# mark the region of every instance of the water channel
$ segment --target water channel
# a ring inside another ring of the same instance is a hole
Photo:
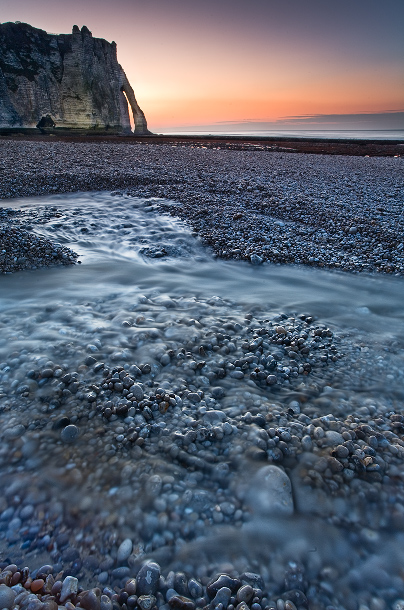
[[[404,389],[404,284],[401,278],[352,274],[300,267],[219,261],[183,223],[158,213],[159,199],[141,200],[119,193],[80,193],[10,201],[6,205],[26,211],[34,231],[78,252],[82,264],[4,275],[0,281],[0,389],[1,457],[0,548],[13,562],[19,559],[34,569],[51,560],[62,566],[56,533],[68,535],[70,545],[80,549],[80,557],[97,556],[92,569],[80,564],[76,573],[104,584],[120,578],[112,570],[123,566],[129,576],[147,556],[156,559],[164,569],[180,569],[204,578],[213,568],[260,573],[274,597],[284,588],[305,589],[309,597],[352,600],[371,599],[392,603],[404,595],[402,573],[404,516],[402,416]],[[264,470],[269,464],[286,473],[292,489],[286,497]],[[133,544],[129,558],[118,554],[121,542],[130,538]],[[37,223],[36,209],[46,215]]]

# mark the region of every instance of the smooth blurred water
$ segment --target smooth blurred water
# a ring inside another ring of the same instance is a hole
[[[247,312],[306,314],[331,327],[342,337],[347,348],[345,382],[334,388],[325,385],[326,367],[304,379],[322,381],[322,392],[317,408],[324,415],[334,408],[346,418],[346,411],[366,403],[393,405],[391,396],[400,398],[404,376],[404,283],[402,278],[378,275],[356,275],[304,267],[267,264],[256,266],[243,262],[222,261],[213,257],[184,223],[157,213],[159,200],[136,199],[121,193],[94,192],[7,201],[7,207],[20,208],[34,215],[26,220],[35,232],[57,241],[79,253],[82,265],[42,269],[0,276],[0,360],[7,362],[13,350],[28,359],[31,353],[46,362],[53,346],[63,341],[67,342],[65,361],[73,368],[89,354],[85,350],[99,339],[113,350],[127,346],[136,351],[138,361],[153,354],[145,339],[131,346],[130,341],[142,333],[185,342],[195,331],[195,325],[187,326],[182,319],[207,316],[206,300],[216,296],[218,305],[217,314],[211,324],[222,324],[221,318],[238,321],[241,329]],[[374,570],[373,560],[382,566],[392,564],[390,572],[395,574],[402,555],[399,536],[396,541],[377,524],[382,518],[371,503],[363,511],[369,510],[370,547],[373,533],[379,545],[376,551],[366,552],[351,539],[349,529],[335,527],[332,517],[351,518],[351,501],[355,507],[356,496],[334,499],[302,485],[298,468],[291,474],[298,511],[291,519],[263,518],[258,514],[240,528],[229,527],[220,532],[209,528],[193,542],[184,545],[176,558],[180,569],[189,564],[197,565],[201,554],[215,561],[220,550],[224,558],[243,556],[275,573],[279,565],[292,558],[305,560],[309,573],[317,574],[323,566],[338,563],[348,589],[355,591],[357,578],[366,589],[366,575]],[[129,494],[128,481],[117,478],[117,464],[97,465],[96,485],[90,447],[84,438],[71,449],[70,462],[54,468],[51,442],[42,443],[43,450],[26,461],[36,474],[28,472],[33,484],[45,486],[56,497],[68,502],[73,490],[85,508],[79,508],[87,516],[102,503],[105,514],[126,510],[125,519],[130,519],[130,505],[119,501],[120,486]],[[237,387],[228,379],[229,403],[220,406],[225,409],[243,400],[250,401],[264,391],[250,386],[247,380]],[[152,454],[143,458],[151,468],[179,468],[164,457]],[[248,486],[251,464],[243,461],[236,476],[240,484]],[[131,502],[146,514],[151,509],[138,490]],[[129,329],[121,324],[129,317],[141,315],[143,310],[147,319]],[[294,393],[284,388],[275,398],[287,405]],[[208,475],[199,485],[209,490],[210,479]],[[4,367],[4,377],[19,370]],[[49,212],[46,222],[36,210]],[[102,444],[96,459],[105,458]],[[81,454],[86,454],[86,463],[80,464]],[[354,563],[361,568],[348,573]],[[127,468],[131,467],[130,459],[125,457]],[[62,452],[54,459],[62,462]]]
[[[62,298],[63,294],[69,298],[84,299],[90,292],[94,296],[102,296],[113,291],[156,290],[174,295],[187,293],[205,297],[217,295],[251,306],[262,304],[278,311],[302,311],[318,316],[326,322],[360,329],[375,337],[404,337],[404,283],[401,278],[384,275],[361,275],[303,267],[269,264],[255,266],[245,262],[223,261],[214,258],[210,250],[202,246],[185,224],[168,216],[160,216],[157,211],[158,200],[144,200],[107,193],[81,193],[14,200],[11,206],[28,210],[38,207],[57,207],[63,215],[44,224],[34,225],[34,231],[73,249],[79,253],[82,264],[72,267],[43,269],[1,277],[2,289],[1,297],[3,304],[22,300]],[[160,258],[150,257],[154,250],[166,250]]]

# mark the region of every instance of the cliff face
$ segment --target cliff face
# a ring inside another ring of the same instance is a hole
[[[0,23],[0,128],[18,128],[53,127],[67,129],[92,129],[109,130],[113,133],[131,133],[128,102],[131,107],[135,123],[135,134],[148,134],[146,119],[138,105],[133,91],[122,68],[117,60],[116,43],[93,37],[91,33],[84,25],[81,30],[75,25],[71,34],[51,34],[23,23]]]

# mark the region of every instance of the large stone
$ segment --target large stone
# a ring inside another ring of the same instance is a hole
[[[291,483],[289,478],[285,472],[279,467],[272,465],[268,465],[259,469],[253,477],[247,499],[255,516],[264,517],[283,517],[292,515],[294,510]]]
[[[66,576],[63,582],[61,591],[60,596],[60,601],[63,605],[65,601],[66,601],[73,596],[77,594],[78,590],[78,579],[72,576]]]
[[[16,596],[15,592],[4,584],[0,584],[0,608],[8,608],[8,609],[12,608]]]
[[[150,562],[143,565],[140,569],[137,575],[137,590],[139,595],[153,595],[157,592],[160,575],[160,566],[154,562]]]
[[[31,129],[37,127],[43,131],[58,129],[107,130],[112,133],[131,133],[128,102],[132,109],[135,125],[135,134],[148,134],[146,119],[136,100],[133,89],[117,59],[116,43],[93,37],[85,25],[81,30],[75,25],[71,34],[51,34],[23,23],[0,23],[0,129]]]

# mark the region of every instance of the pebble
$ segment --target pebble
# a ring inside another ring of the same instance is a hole
[[[60,594],[60,602],[62,603],[66,602],[69,598],[73,597],[78,591],[78,579],[72,576],[66,576],[63,582]]]
[[[65,443],[72,443],[77,439],[79,435],[79,431],[78,427],[73,424],[71,424],[67,426],[61,431],[61,440]]]
[[[144,396],[144,393],[140,385],[136,384],[133,384],[129,389],[129,390],[133,395],[137,401],[139,401],[143,400]]]
[[[252,483],[250,495],[248,501],[254,514],[261,517],[275,516],[275,517],[292,515],[294,510],[291,483],[289,478],[285,472],[279,467],[272,465],[262,467],[258,470],[252,479]]]
[[[195,603],[190,599],[180,595],[172,595],[168,601],[168,603],[171,608],[175,608],[179,610],[194,610],[195,608]]]
[[[101,604],[100,600],[101,592],[99,588],[95,588],[80,594],[80,606],[86,610],[100,610]]]
[[[328,441],[328,445],[333,446],[343,444],[344,440],[343,436],[339,433],[335,431],[331,430],[327,430],[325,433],[325,437]]]
[[[157,591],[159,581],[160,577],[160,566],[154,562],[150,562],[143,565],[140,569],[137,575],[137,590],[140,595],[154,595]]]
[[[237,601],[240,602],[244,602],[249,603],[252,598],[253,598],[254,594],[254,588],[249,585],[243,585],[237,592]]]
[[[100,610],[112,610],[113,608],[113,604],[109,596],[102,594],[100,600]]]
[[[119,562],[123,562],[127,560],[131,553],[132,552],[133,544],[131,539],[127,538],[120,545],[117,552],[117,561]]]
[[[16,597],[15,592],[4,584],[0,584],[0,606],[3,610],[3,608],[7,608],[10,610],[13,606],[15,598]]]
[[[140,595],[137,600],[137,604],[139,605],[142,610],[151,610],[154,606],[156,602],[156,598],[152,595]]]
[[[231,595],[232,597],[232,592],[230,588],[226,587],[221,587],[217,592],[211,603],[215,608],[218,604],[222,604],[223,608],[227,608]]]

